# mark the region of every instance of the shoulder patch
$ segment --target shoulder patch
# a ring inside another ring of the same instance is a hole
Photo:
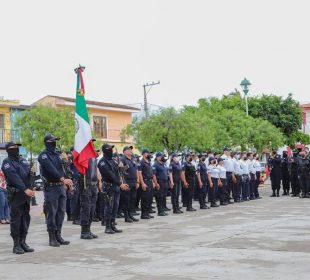
[[[10,164],[8,163],[7,162],[4,166],[4,169],[6,169],[10,168]]]
[[[102,160],[100,163],[100,166],[104,166],[105,164],[104,160],[103,162]]]
[[[43,159],[47,159],[47,154],[42,154],[41,158]]]

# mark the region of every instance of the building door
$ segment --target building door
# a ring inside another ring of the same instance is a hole
[[[107,118],[104,116],[93,116],[93,127],[94,133],[96,137],[100,137],[102,139],[107,139]]]
[[[4,143],[5,141],[5,135],[4,126],[5,116],[4,114],[0,114],[0,139],[1,143]]]

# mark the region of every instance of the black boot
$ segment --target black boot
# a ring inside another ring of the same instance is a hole
[[[88,240],[93,239],[92,235],[90,233],[90,228],[86,225],[82,225],[81,228],[81,233],[80,237],[81,239],[85,239]]]
[[[34,249],[29,246],[28,245],[26,242],[26,236],[22,236],[20,240],[20,244],[23,250],[27,253],[34,252]]]
[[[18,237],[14,237],[13,240],[14,244],[13,249],[13,253],[16,254],[24,254],[25,252],[21,246],[20,242],[20,238]]]
[[[219,205],[214,201],[211,202],[211,207],[219,207]]]
[[[111,222],[108,218],[105,222],[106,226],[105,233],[108,234],[114,234],[115,233],[113,229],[111,227]]]
[[[140,220],[136,218],[131,214],[133,213],[129,212],[129,216],[132,221],[134,222],[138,222]]]
[[[149,210],[146,212],[148,216],[151,220],[153,218],[155,217],[149,214],[151,213],[155,213],[157,212],[153,210]]]
[[[180,214],[183,212],[181,211],[180,211],[178,207],[175,205],[173,207],[173,214]]]
[[[115,225],[115,221],[113,220],[111,220],[111,229],[116,233],[122,233],[122,230],[117,229]]]
[[[56,238],[57,242],[61,245],[69,245],[70,243],[70,241],[67,241],[62,238],[61,234],[61,230],[56,230],[55,233]]]
[[[125,217],[125,222],[128,223],[133,223],[133,221],[129,215],[129,212],[128,211],[124,211]]]
[[[183,207],[180,207],[179,203],[177,200],[176,209],[177,209],[181,212],[179,213],[183,213],[182,208]]]
[[[33,206],[37,206],[38,205],[36,201],[36,197],[34,197],[36,196],[32,197],[31,202],[32,207]]]
[[[101,224],[101,226],[106,226],[106,222],[105,219],[102,219]]]
[[[48,231],[49,235],[49,246],[54,247],[60,247],[60,243],[56,240],[55,231],[56,230],[50,230]]]
[[[192,212],[197,210],[192,207],[192,202],[189,202],[186,210]]]
[[[277,190],[277,197],[281,197],[280,196],[279,192],[281,191]]]
[[[90,224],[88,227],[88,230],[93,239],[97,239],[98,237],[96,234],[92,233],[90,229]]]
[[[276,197],[275,189],[274,191],[273,189],[273,194],[269,197]]]
[[[141,219],[150,219],[150,218],[145,210],[142,210],[141,213]]]

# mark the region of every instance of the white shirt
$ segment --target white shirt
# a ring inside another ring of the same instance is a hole
[[[234,158],[233,160],[234,164],[234,173],[236,173],[238,175],[242,176],[243,174],[243,172],[241,168],[240,164],[238,160]]]
[[[224,154],[220,157],[224,160],[224,166],[227,172],[234,172],[234,163],[232,158],[231,157]]]
[[[261,166],[259,161],[255,160],[252,161],[254,162],[253,165],[254,167],[256,172],[261,172]]]
[[[254,160],[252,160],[248,159],[246,162],[247,165],[250,173],[255,174],[256,174],[256,171],[254,167]]]
[[[219,174],[220,172],[218,168],[214,165],[211,165],[211,163],[207,168],[209,174],[210,172],[211,177],[214,178],[219,178]]]
[[[248,167],[247,162],[241,159],[240,161],[239,159],[240,166],[242,170],[242,175],[249,175],[249,171]]]
[[[224,166],[222,166],[218,165],[217,168],[219,171],[219,177],[222,179],[226,179],[226,170]]]

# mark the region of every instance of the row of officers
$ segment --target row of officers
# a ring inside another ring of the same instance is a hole
[[[250,152],[237,153],[224,146],[223,155],[215,155],[210,152],[199,154],[197,163],[195,154],[187,153],[182,162],[179,154],[171,153],[169,165],[163,153],[156,153],[153,164],[153,154],[147,149],[142,150],[142,159],[133,155],[133,146],[124,147],[122,157],[114,153],[114,146],[109,144],[103,144],[102,149],[103,156],[99,159],[99,149],[96,157],[89,160],[87,172],[85,176],[80,175],[73,163],[73,148],[65,154],[56,150],[56,142],[61,139],[50,134],[44,138],[45,150],[39,155],[40,171],[44,184],[44,210],[50,246],[57,247],[71,243],[62,237],[62,227],[66,213],[69,220],[81,226],[81,239],[93,239],[99,237],[91,231],[91,224],[99,218],[105,227],[105,233],[110,234],[119,233],[123,230],[118,229],[116,219],[119,215],[123,215],[126,222],[131,223],[140,221],[135,216],[140,215],[141,219],[153,219],[152,213],[156,213],[152,204],[155,197],[158,216],[166,216],[170,210],[166,205],[168,190],[171,194],[171,202],[174,214],[182,214],[182,205],[188,211],[196,211],[192,205],[194,197],[199,201],[200,209],[207,209],[261,198],[258,191],[261,173],[261,169],[258,156]],[[13,241],[13,252],[17,254],[35,251],[26,242],[30,221],[30,200],[35,194],[31,187],[32,172],[27,160],[19,155],[19,144],[10,141],[6,146],[8,156],[2,163],[2,169],[7,181],[11,211],[11,234]],[[276,168],[276,158],[272,164],[272,173]],[[179,203],[181,197],[183,205]]]

